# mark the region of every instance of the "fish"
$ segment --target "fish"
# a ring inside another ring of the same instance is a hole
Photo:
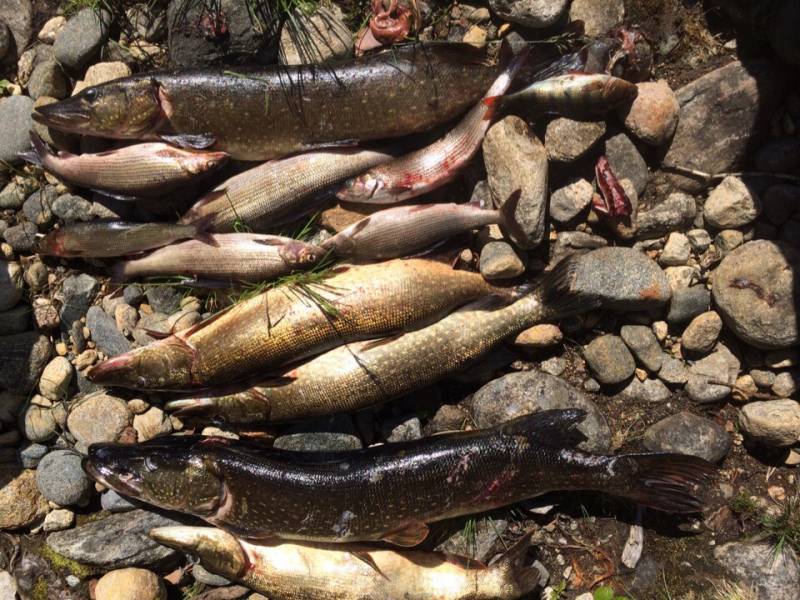
[[[406,332],[399,336],[353,343],[338,347],[255,384],[237,386],[168,401],[165,408],[181,417],[203,420],[210,419],[234,424],[283,423],[369,408],[417,391],[458,372],[481,359],[508,338],[538,323],[550,321],[595,308],[598,302],[594,296],[574,291],[573,284],[579,263],[575,257],[568,257],[559,263],[541,282],[515,302],[503,307],[499,298],[490,296],[479,299],[425,327]]]
[[[455,235],[491,224],[501,224],[515,233],[518,239],[524,239],[525,235],[515,220],[515,215],[519,194],[514,194],[499,210],[485,209],[473,204],[437,203],[394,207],[379,211],[358,221],[322,243],[320,247],[335,252],[338,256],[356,260],[375,260],[407,256],[432,247]]]
[[[55,154],[50,151],[43,140],[36,133],[30,132],[34,151],[20,155],[30,162],[41,165],[45,170],[70,184],[90,189],[122,199],[161,196],[212,173],[224,165],[229,158],[225,152],[210,152],[177,148],[161,142],[137,144],[109,151],[77,155],[62,151]]]
[[[320,543],[385,542],[404,547],[417,546],[428,537],[430,523],[491,510],[552,491],[596,491],[611,494],[657,510],[673,513],[698,513],[705,505],[700,493],[715,467],[699,457],[677,454],[640,454],[594,455],[576,448],[585,438],[576,427],[587,415],[582,409],[553,409],[525,415],[486,429],[437,435],[407,442],[389,443],[358,450],[334,452],[300,452],[264,447],[251,442],[200,436],[171,436],[137,444],[99,443],[90,445],[82,466],[91,478],[125,496],[165,509],[193,515],[238,537],[265,543],[286,540]]]
[[[335,195],[342,201],[359,203],[388,204],[404,201],[429,192],[454,179],[476,154],[495,115],[498,97],[505,93],[528,55],[528,48],[523,48],[517,55],[507,60],[508,64],[489,88],[482,100],[466,114],[459,123],[443,137],[428,146],[373,168],[345,182]],[[508,55],[511,51],[507,44],[502,50]]]
[[[436,552],[383,549],[366,546],[331,546],[284,543],[273,545],[255,545],[216,528],[184,526],[167,526],[152,529],[147,535],[158,543],[197,557],[201,565],[212,573],[240,583],[271,598],[294,598],[306,600],[355,600],[513,600],[533,592],[540,584],[541,573],[534,566],[525,564],[525,558],[531,542],[531,534],[526,534],[488,567],[474,561],[467,562]]]
[[[409,259],[359,266],[341,265],[321,274],[317,282],[304,285],[280,285],[235,305],[184,331],[97,364],[86,375],[94,383],[139,389],[195,389],[235,382],[289,362],[313,355],[350,341],[378,337],[438,318],[478,297],[493,294],[511,298],[519,292],[514,288],[499,288],[487,282],[477,273],[455,270],[445,263],[427,259]]]
[[[208,279],[212,281],[249,282],[267,281],[293,272],[307,270],[318,264],[328,252],[312,244],[290,238],[263,234],[231,233],[208,235],[214,244],[209,244],[199,240],[189,240],[157,249],[142,257],[118,262],[112,267],[112,281],[119,283],[142,277],[167,276],[183,276]]]
[[[67,257],[91,257],[95,258],[127,256],[167,245],[176,241],[193,238],[212,244],[206,233],[203,223],[190,225],[162,223],[140,223],[117,221],[96,220],[88,222],[68,224],[53,230],[37,241],[37,253],[44,255]]]
[[[317,208],[326,196],[326,192],[336,183],[350,176],[392,159],[394,155],[385,151],[366,149],[332,149],[305,153],[287,158],[267,162],[236,175],[221,184],[198,200],[179,220],[183,223],[192,223],[204,218],[208,221],[210,229],[217,232],[231,232],[241,225],[258,230],[287,223]]]
[[[326,146],[346,146],[365,141],[400,137],[427,130],[458,117],[481,98],[501,69],[490,46],[477,48],[464,43],[411,44],[357,59],[323,65],[279,65],[262,68],[191,70],[134,75],[87,88],[68,99],[37,108],[32,116],[37,122],[63,131],[109,138],[165,141],[182,146],[226,151],[235,160],[267,160]]]

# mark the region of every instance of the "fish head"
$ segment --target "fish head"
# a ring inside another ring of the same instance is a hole
[[[369,172],[366,172],[345,182],[342,187],[337,193],[337,197],[342,201],[361,202],[369,201],[381,192],[385,186],[385,181],[381,178],[375,176]]]
[[[325,257],[327,253],[325,249],[315,245],[306,243],[298,240],[293,240],[287,242],[280,247],[279,254],[288,267],[295,269],[302,269],[310,267],[316,264]]]
[[[123,495],[143,501],[165,509],[189,513],[202,517],[214,514],[224,496],[224,484],[210,452],[202,447],[204,438],[197,436],[172,436],[150,440],[137,445],[110,443],[90,444],[87,457],[83,461],[83,468],[92,478]]]
[[[180,337],[172,336],[167,338],[116,356],[94,366],[87,372],[87,379],[98,384],[139,389],[163,389],[190,388],[193,382],[192,367],[195,357],[195,351]]]
[[[183,167],[190,175],[200,175],[212,171],[226,163],[229,157],[227,153],[219,151],[189,151],[190,155],[183,163]]]
[[[161,544],[184,552],[197,557],[202,565],[217,574],[230,579],[238,578],[248,565],[248,559],[239,541],[231,534],[220,529],[209,527],[169,526],[152,529],[148,534],[152,539]]]
[[[124,79],[86,88],[71,98],[37,108],[33,115],[34,120],[47,126],[74,133],[94,135],[113,138],[143,138],[147,134],[156,130],[165,116],[161,106],[158,83],[148,79]]]

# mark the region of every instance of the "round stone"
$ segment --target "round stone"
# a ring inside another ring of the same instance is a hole
[[[99,392],[85,397],[72,404],[67,420],[67,427],[77,440],[86,444],[114,441],[130,423],[130,416],[126,402],[121,399]]]
[[[89,499],[94,489],[93,482],[87,477],[82,468],[82,456],[70,450],[55,450],[44,456],[39,463],[36,472],[36,478],[37,486],[44,497],[48,500],[62,506],[84,505]]]
[[[644,435],[644,445],[650,452],[676,452],[700,457],[712,462],[720,461],[729,452],[731,444],[729,436],[721,425],[703,417],[685,411],[661,420],[648,428]]]
[[[740,413],[739,423],[746,436],[754,440],[767,445],[780,447],[794,445],[800,438],[800,402],[788,399],[752,402],[744,406]]]

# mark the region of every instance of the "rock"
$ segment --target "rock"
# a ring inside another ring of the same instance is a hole
[[[730,438],[722,426],[706,418],[683,411],[679,413],[663,419],[651,426],[645,431],[643,441],[645,447],[652,452],[673,452],[701,457],[711,462],[717,462],[723,459],[729,451],[731,446]]]
[[[626,380],[633,375],[635,364],[633,357],[620,337],[612,335],[602,335],[583,347],[583,355],[592,372],[601,383],[608,384],[616,384]]]
[[[48,281],[48,268],[37,258],[31,262],[29,262],[23,276],[24,280],[33,291],[37,291],[43,289],[46,285]],[[38,297],[35,302],[39,300]]]
[[[492,241],[485,245],[481,251],[479,263],[479,270],[484,277],[489,280],[508,279],[516,277],[525,272],[525,266],[523,262],[511,245],[503,241]]]
[[[30,254],[35,250],[37,227],[32,223],[26,221],[15,226],[9,227],[3,234],[4,238],[16,253],[21,254]]]
[[[664,273],[673,292],[690,287],[694,282],[695,284],[698,275],[697,271],[692,266],[677,266],[675,267],[669,267],[665,268]]]
[[[545,134],[545,146],[549,160],[568,163],[572,162],[584,155],[602,138],[606,131],[605,121],[590,122],[586,121],[579,121],[561,117],[553,120],[548,123]]]
[[[607,240],[600,236],[590,234],[580,231],[569,231],[559,233],[556,242],[550,264],[554,265],[567,256],[584,250],[601,248],[608,245]]]
[[[757,386],[763,388],[770,388],[774,383],[777,375],[771,371],[759,369],[752,369],[749,374]]]
[[[72,92],[73,97],[85,88],[108,82],[113,80],[130,76],[132,74],[131,69],[125,62],[116,61],[110,62],[102,62],[91,65],[86,71],[84,78],[76,83]]]
[[[787,398],[793,394],[797,389],[797,374],[789,371],[778,373],[772,386],[773,393],[780,398]]]
[[[71,510],[65,509],[56,509],[47,514],[43,523],[43,531],[48,532],[59,531],[70,528],[74,523],[75,519],[75,515]]]
[[[474,530],[467,535],[464,527],[452,535],[442,543],[435,547],[436,552],[443,552],[453,556],[465,557],[469,560],[477,561],[486,564],[497,554],[504,551],[505,546],[502,537],[508,528],[508,521],[489,517],[474,518]]]
[[[711,238],[709,233],[704,229],[694,229],[687,232],[686,235],[693,251],[699,255],[707,250],[711,243]]]
[[[620,334],[621,338],[625,343],[639,362],[649,371],[653,373],[657,372],[661,367],[663,355],[660,345],[650,327],[633,325],[626,325],[621,328]]]
[[[76,401],[71,405],[67,421],[67,428],[78,441],[88,445],[94,443],[115,441],[123,431],[130,423],[130,415],[125,401],[119,398],[101,392],[88,395]]]
[[[19,417],[20,428],[26,438],[33,442],[46,442],[53,438],[56,434],[57,425],[51,409],[51,403],[36,394],[25,406],[22,410]]]
[[[680,88],[676,93],[680,107],[679,121],[672,142],[664,159],[664,164],[680,166],[712,174],[732,171],[742,164],[761,133],[768,130],[768,124],[784,95],[785,78],[779,69],[766,61],[754,61],[746,65],[736,61],[713,71]],[[695,178],[676,175],[670,177],[682,189],[696,192],[702,190],[704,184]]]
[[[55,215],[66,223],[70,223],[78,221],[87,221],[91,220],[91,203],[80,196],[72,194],[64,194],[55,199],[52,205],[52,210]]]
[[[548,192],[548,181],[547,154],[543,145],[522,119],[514,116],[507,116],[491,126],[483,142],[484,161],[486,165],[488,185],[498,205],[508,200],[517,190],[521,190],[515,217],[526,235],[526,239],[516,239],[512,236],[512,240],[522,248],[533,248],[540,244],[545,234],[545,220]]]
[[[710,193],[704,207],[704,221],[716,229],[724,229],[740,227],[749,224],[760,214],[761,206],[759,199],[753,190],[738,177],[728,176]]]
[[[731,251],[743,244],[744,239],[743,232],[736,230],[724,230],[715,235],[714,243],[716,248],[722,255],[726,255]]]
[[[795,302],[795,298],[800,297],[800,285],[796,271],[800,257],[794,248],[784,243],[759,240],[748,242],[727,255],[712,275],[712,289],[714,300],[725,323],[739,338],[759,348],[785,348],[798,344],[800,340]]]
[[[514,345],[525,348],[530,348],[534,349],[551,347],[560,343],[564,337],[558,326],[551,324],[540,324],[525,330],[516,336],[513,342]]]
[[[674,290],[667,315],[665,320],[671,325],[676,325],[688,322],[709,309],[711,297],[711,293],[703,286],[693,286],[689,287],[684,287]]]
[[[68,360],[61,356],[57,356],[47,364],[42,373],[39,383],[39,388],[41,395],[53,401],[64,400],[73,374],[72,366]]]
[[[11,469],[5,469],[0,474],[0,526],[1,530],[12,530],[30,526],[39,521],[46,515],[48,508],[46,499],[41,495],[36,485],[36,471],[30,470],[24,470],[20,473]]]
[[[279,57],[281,64],[289,65],[308,64],[319,64],[352,56],[354,44],[354,36],[343,21],[341,11],[335,4],[330,7],[320,6],[310,15],[302,10],[295,10],[293,19],[286,19],[281,32]]]
[[[23,273],[19,263],[4,261],[0,261],[0,310],[5,311],[15,306],[22,297],[23,286],[22,279]]]
[[[756,598],[789,600],[797,597],[797,591],[800,586],[800,565],[794,552],[787,543],[779,554],[775,552],[775,547],[772,543],[730,542],[716,548],[713,555],[720,563],[737,581],[754,590]]]
[[[100,49],[107,39],[111,17],[109,13],[103,9],[97,10],[86,8],[71,17],[56,38],[53,48],[56,60],[69,72],[76,75],[81,74],[96,56]]]
[[[605,147],[605,152],[614,173],[618,179],[630,179],[633,183],[638,194],[642,194],[646,188],[650,175],[647,165],[635,145],[626,134],[620,133],[606,140]]]
[[[800,403],[790,399],[751,402],[742,407],[739,417],[739,425],[746,436],[755,441],[770,446],[784,447],[794,445],[800,438]]]
[[[135,328],[139,318],[138,311],[133,307],[121,301],[115,308],[113,312],[117,328],[124,335],[129,335]]]
[[[83,563],[108,568],[119,568],[128,566],[153,567],[167,563],[178,556],[178,552],[161,545],[150,539],[147,534],[152,528],[177,525],[181,523],[156,513],[138,509],[124,514],[116,514],[102,519],[89,522],[74,529],[50,534],[47,538],[47,544],[54,550],[67,558]]]
[[[47,44],[53,44],[58,34],[66,23],[66,18],[60,15],[52,17],[46,21],[37,35],[37,39],[41,42]]]
[[[85,273],[82,273],[76,276],[70,276],[65,279],[62,286],[62,293],[64,298],[60,314],[62,324],[62,328],[68,329],[74,321],[80,320],[86,313],[97,292],[99,285],[96,279]]]
[[[555,24],[564,13],[568,4],[567,0],[488,0],[491,9],[499,18],[531,28],[545,28]]]
[[[668,195],[666,199],[651,207],[646,210],[640,210],[636,219],[637,230],[636,237],[640,239],[650,239],[662,236],[676,230],[681,230],[690,227],[694,220],[697,210],[694,198],[684,193],[676,192]]]
[[[585,179],[578,179],[556,190],[551,194],[549,207],[550,215],[554,220],[560,223],[564,223],[568,222],[574,218],[587,208],[591,202],[594,191],[591,183]]]
[[[695,362],[691,367],[686,389],[689,396],[695,402],[704,403],[717,402],[728,396],[740,370],[740,361],[720,342],[713,353]]]
[[[25,469],[35,469],[41,459],[48,451],[47,446],[37,443],[27,443],[19,450],[19,459],[21,466]]]
[[[192,566],[192,576],[194,580],[208,586],[213,586],[217,587],[230,585],[231,581],[222,577],[214,574],[206,570],[200,563],[197,563]]]
[[[147,289],[146,294],[148,302],[155,311],[164,313],[169,315],[180,309],[180,295],[177,290],[170,286],[154,286]]]
[[[477,428],[488,428],[520,416],[544,410],[564,408],[579,408],[587,411],[587,416],[577,428],[588,438],[578,446],[589,452],[602,453],[607,451],[610,445],[610,430],[603,414],[583,393],[558,377],[534,369],[527,371],[507,374],[484,385],[464,402],[464,406],[471,415]]]
[[[15,393],[27,394],[38,383],[40,375],[51,355],[53,348],[48,338],[35,332],[26,332],[14,335],[0,337],[0,354],[2,358],[0,362],[0,387],[10,392]]]
[[[691,246],[687,236],[679,232],[672,232],[669,236],[662,252],[659,258],[659,263],[664,266],[671,266],[686,265],[691,254]]]
[[[465,424],[469,421],[470,417],[465,410],[458,406],[454,405],[443,405],[437,411],[425,427],[425,434],[428,435],[449,431],[459,431],[463,429]]]
[[[627,386],[620,392],[620,396],[625,399],[630,401],[663,402],[669,399],[672,395],[669,389],[658,379],[646,379],[642,382],[637,378],[633,378]]]
[[[108,490],[101,495],[101,507],[108,512],[115,513],[127,512],[136,509],[136,505],[132,504],[129,500],[121,496],[115,490]]]
[[[52,223],[53,219],[53,215],[51,207],[58,194],[52,186],[46,186],[30,195],[23,205],[23,211],[29,221],[34,224],[40,227],[45,227]]]
[[[59,64],[54,60],[39,63],[34,69],[27,86],[30,97],[35,100],[41,97],[50,97],[58,99],[63,99],[68,95],[69,87],[69,81]]]
[[[0,130],[3,134],[0,138],[0,161],[6,162],[12,165],[19,165],[22,161],[17,154],[27,151],[30,146],[30,139],[29,132],[33,126],[31,115],[34,99],[22,95],[0,98]]]
[[[764,355],[764,364],[768,367],[774,369],[789,368],[800,364],[800,352],[793,349],[786,349],[769,352]]]
[[[722,328],[722,320],[716,312],[712,311],[708,311],[695,317],[683,332],[681,340],[682,349],[690,353],[696,353],[703,354],[711,351],[716,343]]]
[[[163,5],[138,4],[128,9],[127,14],[129,21],[133,26],[138,37],[148,42],[155,43],[163,41],[166,38],[168,31],[166,19],[166,12],[163,8]]]
[[[281,436],[275,439],[274,443],[274,447],[286,450],[310,452],[318,452],[362,449],[362,444],[360,439],[353,435],[344,433],[324,432],[307,432],[305,433],[295,433]]]
[[[12,62],[15,57],[16,59],[15,44],[13,36],[11,31],[4,21],[0,20],[0,63],[7,63]]]
[[[788,137],[773,138],[769,140],[756,152],[755,159],[756,170],[765,172],[784,173],[795,171],[800,165],[800,141],[793,137]]]
[[[620,108],[619,113],[629,131],[643,142],[656,146],[660,146],[669,140],[677,126],[680,107],[674,92],[664,80],[653,82],[637,83],[638,93],[636,98],[630,105]]]
[[[108,357],[112,357],[126,352],[131,349],[131,344],[117,328],[115,319],[105,313],[101,307],[97,306],[91,306],[87,312],[86,324],[90,331],[93,339],[101,351]]]
[[[625,8],[623,0],[573,0],[570,7],[569,14],[570,21],[583,21],[585,35],[594,38],[605,34],[615,26],[623,22],[625,15]]]
[[[163,582],[155,573],[144,569],[136,568],[126,568],[108,572],[99,579],[94,590],[94,600],[166,600],[167,595]]]
[[[45,455],[40,461],[36,471],[36,480],[37,486],[44,497],[60,506],[86,505],[94,489],[93,483],[86,475],[81,466],[82,456],[70,450],[55,450]]]
[[[0,209],[19,209],[23,204],[25,199],[30,192],[29,188],[16,182],[12,181],[5,186],[0,193]]]
[[[662,307],[670,298],[671,293],[668,282],[662,271],[654,261],[646,255],[634,249],[621,247],[612,247],[593,250],[580,258],[575,273],[573,290],[600,297],[603,308],[621,311],[647,310]]]
[[[33,34],[33,3],[29,0],[4,0],[0,5],[0,21],[5,22],[13,35],[14,41],[13,47],[19,55],[27,46]]]
[[[133,426],[138,435],[138,441],[142,442],[162,435],[166,435],[172,432],[172,428],[169,416],[163,412],[160,408],[153,406],[144,413],[133,417]]]
[[[137,284],[127,285],[123,290],[123,298],[126,303],[133,306],[136,306],[141,303],[145,296],[144,290]]]

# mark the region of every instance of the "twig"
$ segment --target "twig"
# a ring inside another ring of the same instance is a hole
[[[705,180],[705,184],[708,185],[715,181],[720,181],[730,176],[735,177],[762,177],[778,179],[800,183],[800,176],[784,173],[776,173],[753,171],[725,172],[714,174],[691,168],[675,165],[662,165],[662,169],[664,170]]]

